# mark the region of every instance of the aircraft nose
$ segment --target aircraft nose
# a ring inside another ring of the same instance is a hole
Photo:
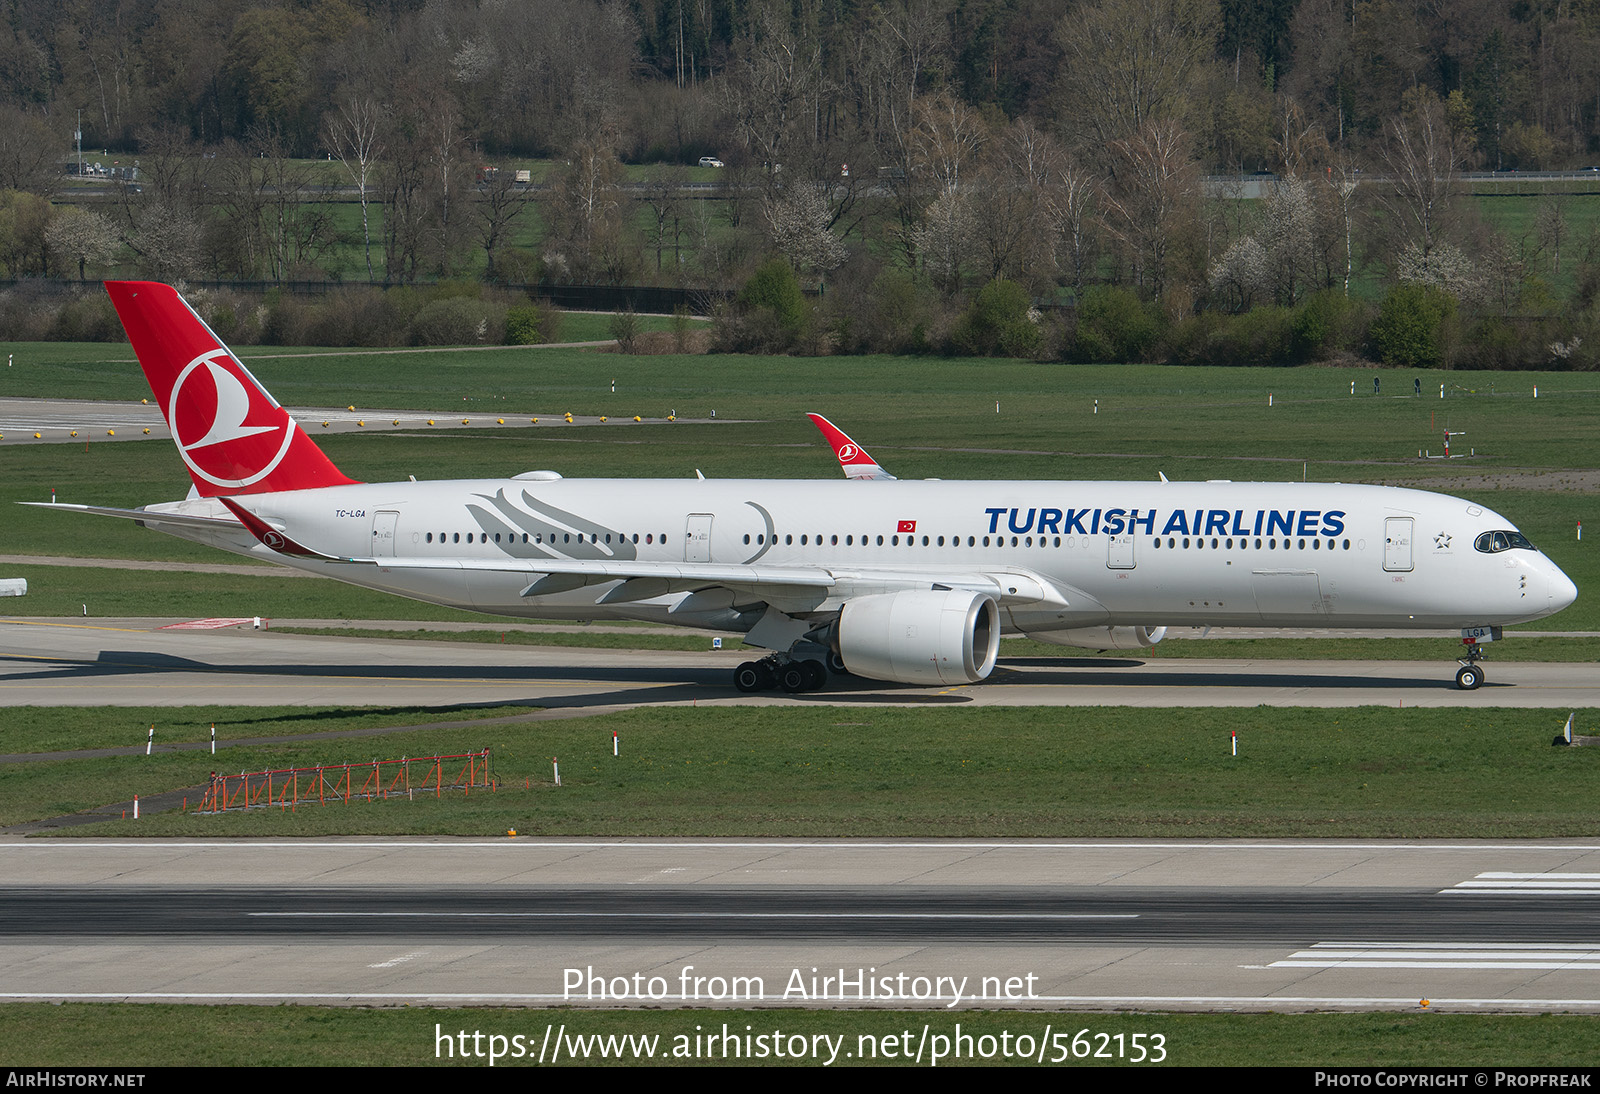
[[[1552,612],[1560,611],[1574,602],[1577,595],[1577,588],[1571,579],[1562,571],[1552,563],[1549,578],[1549,587],[1550,607]]]

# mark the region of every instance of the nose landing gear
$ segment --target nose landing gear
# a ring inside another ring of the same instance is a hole
[[[1475,690],[1484,682],[1484,672],[1479,663],[1484,655],[1477,636],[1467,635],[1463,637],[1464,655],[1457,660],[1461,666],[1456,675],[1456,686],[1462,690]],[[1492,636],[1499,637],[1497,633]]]

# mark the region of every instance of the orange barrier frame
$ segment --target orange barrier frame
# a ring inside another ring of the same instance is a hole
[[[234,776],[214,775],[199,804],[199,811],[217,813],[233,810],[272,807],[294,810],[301,803],[322,805],[357,800],[376,802],[396,795],[412,799],[416,791],[433,790],[438,799],[446,789],[470,794],[472,788],[496,789],[490,763],[489,749],[478,752],[445,756],[409,757],[348,764],[248,772]],[[461,761],[451,782],[446,782],[445,765]],[[358,786],[354,777],[357,773],[364,775]]]

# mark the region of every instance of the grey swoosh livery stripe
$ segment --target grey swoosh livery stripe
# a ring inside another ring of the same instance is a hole
[[[746,504],[756,510],[763,519],[765,527],[765,534],[763,543],[755,553],[743,561],[743,565],[748,565],[759,559],[769,551],[774,544],[775,536],[775,525],[772,517],[768,510],[754,501],[747,501]]]
[[[543,544],[513,542],[506,550],[515,557],[591,559],[602,560],[633,560],[637,558],[637,548],[618,531],[541,502],[525,491],[520,499],[533,513],[520,507],[501,489],[495,496],[477,495],[487,506],[469,503],[468,507],[481,529],[491,533],[499,531],[517,535],[524,532],[542,539]],[[556,544],[556,537],[564,534],[577,534],[580,542]],[[613,536],[613,543],[603,542],[607,534]],[[592,541],[598,536],[601,542]]]

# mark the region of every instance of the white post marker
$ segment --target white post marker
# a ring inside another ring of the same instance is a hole
[[[154,727],[152,723],[149,729],[147,736],[147,748],[146,755],[148,756],[152,755]]]
[[[1352,380],[1350,386],[1350,390],[1349,394],[1353,396],[1355,391],[1355,381]]]
[[[1582,524],[1581,520],[1577,524],[1577,541],[1581,543]]]
[[[1273,395],[1269,391],[1269,407],[1273,407]]]
[[[1536,385],[1533,388],[1533,398],[1536,399],[1538,398],[1538,389]]]
[[[215,726],[212,722],[210,729],[210,752],[214,757],[215,751],[215,743],[216,739],[215,732]]]
[[[619,742],[618,731],[614,729],[613,734],[613,756],[616,757],[619,755]]]
[[[1569,712],[1569,716],[1565,723],[1564,732],[1565,741],[1570,745],[1572,742],[1572,729],[1574,714],[1576,712]]]
[[[1235,730],[1231,732],[1232,744],[1232,755],[1236,757],[1237,755],[1237,731]]]
[[[139,799],[136,794],[133,799],[133,819],[137,820],[139,817]]]
[[[255,616],[253,619],[253,629],[260,630],[262,625],[262,621],[260,616]]]
[[[554,785],[559,787],[561,784],[559,773],[559,768],[558,759],[553,756],[552,760],[554,780]]]

